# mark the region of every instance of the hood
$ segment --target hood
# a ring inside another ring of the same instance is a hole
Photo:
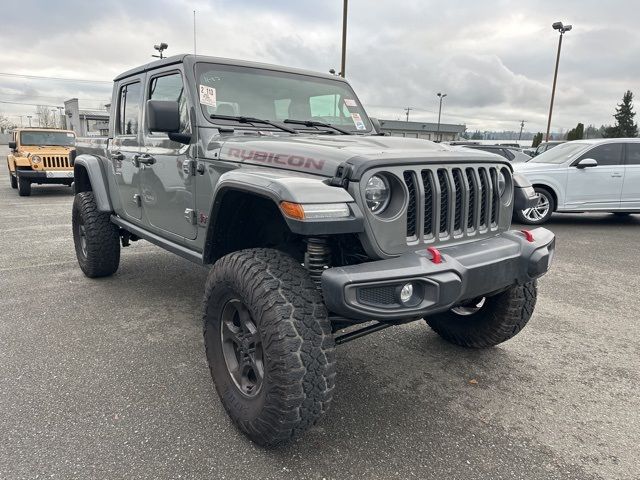
[[[69,153],[69,152],[76,147],[70,146],[33,146],[30,145],[26,146],[20,146],[20,152],[25,153],[23,154],[29,153],[33,155],[64,155]]]
[[[422,160],[426,163],[430,161],[494,161],[485,155],[479,155],[472,151],[465,152],[452,150],[449,146],[432,142],[427,140],[398,137],[346,135],[300,135],[250,135],[234,136],[228,139],[216,137],[214,142],[210,143],[205,156],[212,156],[214,149],[220,148],[219,159],[291,170],[330,177],[336,174],[338,166],[346,162],[356,163],[360,166],[369,162],[400,163],[409,161],[413,163]]]
[[[517,163],[513,165],[514,171],[520,173],[524,174],[528,172],[539,172],[543,171],[556,170],[563,167],[565,164],[544,163],[534,162],[530,162],[523,163]]]

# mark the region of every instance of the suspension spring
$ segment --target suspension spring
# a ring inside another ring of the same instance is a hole
[[[304,261],[305,266],[309,273],[309,274],[318,287],[320,286],[320,281],[323,271],[330,266],[331,260],[331,251],[327,243],[326,239],[313,237],[307,240],[307,248]]]

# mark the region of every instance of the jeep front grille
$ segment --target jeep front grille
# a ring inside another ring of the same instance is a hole
[[[69,159],[68,156],[42,156],[43,165],[44,169],[70,169],[71,167],[69,163]]]
[[[403,178],[408,191],[408,203],[406,237],[407,243],[414,244],[418,241],[427,243],[450,238],[457,238],[497,230],[500,217],[500,200],[498,190],[498,166],[467,166],[466,167],[415,169],[403,171]]]

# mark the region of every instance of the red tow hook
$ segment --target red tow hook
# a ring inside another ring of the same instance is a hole
[[[531,231],[527,230],[521,230],[521,232],[525,237],[528,242],[533,243],[535,240],[533,235]]]
[[[432,256],[431,260],[434,264],[438,264],[442,263],[442,256],[440,252],[437,248],[433,247],[428,247],[427,250]]]

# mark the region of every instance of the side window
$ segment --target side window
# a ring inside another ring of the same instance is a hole
[[[503,154],[502,156],[511,161],[512,160],[515,158],[515,154],[511,151],[508,149],[502,149]]]
[[[181,126],[180,131],[184,133],[189,133],[191,129],[190,124],[187,101],[181,74],[177,72],[170,74],[152,78],[150,82],[149,91],[149,99],[158,100],[164,100],[177,101],[179,105],[180,109]]]
[[[622,158],[622,143],[614,143],[608,144],[600,145],[590,150],[581,156],[578,160],[579,161],[586,158],[591,158],[596,160],[599,166],[616,165],[620,165]]]
[[[626,164],[631,165],[640,165],[640,143],[626,143],[627,153],[627,159]]]
[[[129,84],[121,87],[120,91],[118,107],[118,122],[117,131],[118,135],[137,135],[139,129],[140,113],[141,86],[140,82]]]

